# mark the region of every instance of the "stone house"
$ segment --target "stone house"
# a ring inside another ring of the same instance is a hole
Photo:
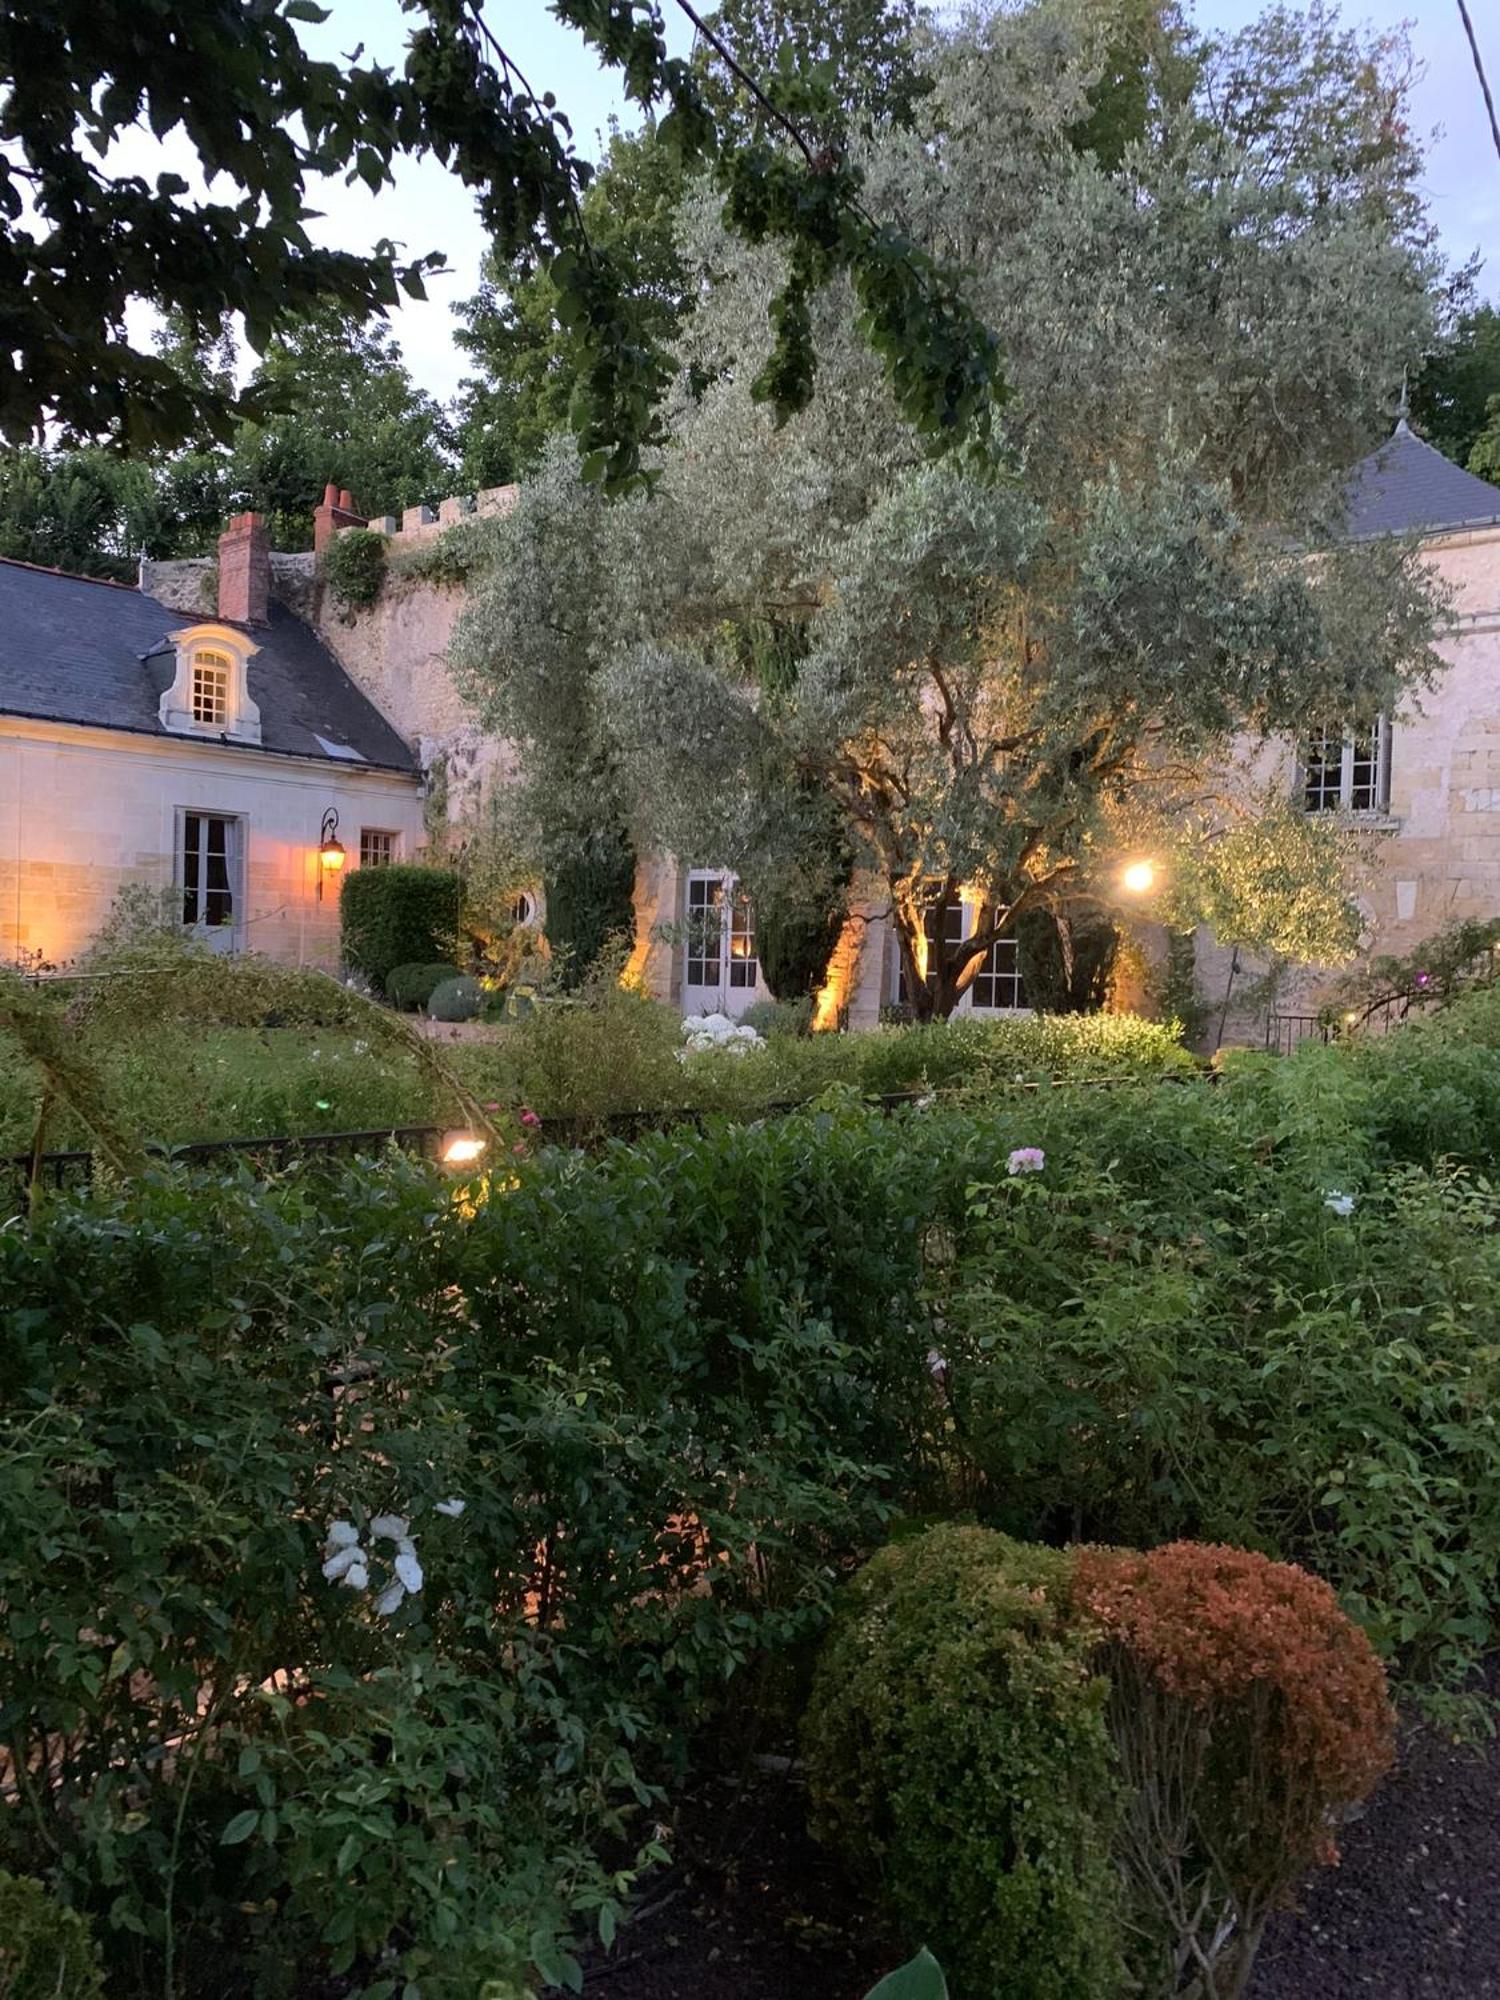
[[[423,841],[422,778],[416,755],[301,616],[271,598],[271,556],[259,518],[243,514],[221,538],[215,594],[203,604],[196,575],[191,600],[0,560],[0,962],[39,965],[73,960],[97,932],[121,889],[139,883],[181,899],[182,922],[222,950],[256,949],[291,962],[338,967],[337,863],[371,865],[413,855]]]
[[[0,562],[0,958],[69,958],[86,942],[122,883],[142,880],[182,892],[185,919],[224,945],[332,967],[337,955],[337,899],[318,856],[325,816],[336,812],[350,867],[415,856],[444,830],[467,825],[515,769],[511,747],[491,736],[455,686],[446,658],[465,588],[430,552],[448,529],[469,517],[504,512],[514,489],[500,488],[369,523],[332,487],[316,512],[313,555],[271,555],[255,517],[239,517],[223,538],[216,580],[211,562],[144,564],[138,591]],[[1368,893],[1369,949],[1402,952],[1455,918],[1500,915],[1500,491],[1448,462],[1403,424],[1351,478],[1348,528],[1353,535],[1415,534],[1454,593],[1456,618],[1442,645],[1449,669],[1434,689],[1358,739],[1311,721],[1306,741],[1270,753],[1270,766],[1309,812],[1348,813],[1380,834],[1380,865]],[[651,857],[637,878],[634,970],[656,996],[688,1013],[739,1013],[764,994],[751,911],[710,857]],[[819,1019],[871,1026],[903,995],[893,929],[878,896],[859,907],[834,952]],[[386,583],[368,608],[339,607],[321,580],[320,556],[340,531],[368,524],[388,536]],[[1025,1008],[1014,944],[1002,942],[980,968],[963,1008],[988,1015]],[[1206,997],[1219,1002],[1230,977],[1230,955],[1203,939],[1198,960]],[[962,897],[933,919],[957,939],[973,920]],[[1289,1005],[1312,1007],[1320,978],[1310,970]],[[534,893],[521,900],[526,917],[542,915]]]

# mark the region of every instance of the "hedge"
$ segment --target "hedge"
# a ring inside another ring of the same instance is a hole
[[[457,961],[459,954],[460,879],[453,871],[413,865],[358,868],[343,881],[340,902],[341,948],[344,965],[365,977],[377,991],[383,991],[388,974],[397,966]]]
[[[32,1227],[0,1236],[0,1588],[0,1738],[40,1787],[27,1812],[0,1815],[0,1864],[46,1878],[94,1921],[115,1994],[161,1993],[169,1939],[180,2000],[221,1992],[269,1953],[319,1978],[404,1976],[434,2000],[499,1981],[569,1978],[578,1928],[611,1928],[653,1847],[659,1792],[673,1757],[749,1667],[821,1633],[841,1575],[903,1515],[957,1511],[1030,1539],[1147,1545],[1179,1536],[1256,1545],[1325,1574],[1416,1691],[1448,1699],[1495,1636],[1500,1577],[1500,1254],[1494,1049],[1451,1031],[1232,1067],[1218,1090],[1147,1084],[882,1115],[836,1097],[797,1116],[500,1162],[491,1183],[460,1190],[417,1163],[255,1182],[182,1178],[48,1205]],[[400,1561],[419,1585],[382,1613]],[[339,1577],[339,1529],[362,1553]]]

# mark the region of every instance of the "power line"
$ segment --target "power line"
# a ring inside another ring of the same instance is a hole
[[[1475,31],[1466,0],[1456,0],[1469,43],[1474,65],[1488,114],[1491,131],[1497,153],[1500,157],[1500,120],[1485,72]]]

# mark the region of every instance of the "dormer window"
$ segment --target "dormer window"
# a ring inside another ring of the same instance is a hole
[[[193,654],[191,681],[191,711],[194,723],[223,730],[228,720],[231,663],[223,654],[200,649]]]
[[[233,743],[260,744],[261,736],[259,709],[249,695],[248,664],[258,649],[247,634],[235,628],[215,623],[188,627],[169,635],[177,659],[173,681],[160,698],[159,715],[163,728],[174,733],[209,736]]]

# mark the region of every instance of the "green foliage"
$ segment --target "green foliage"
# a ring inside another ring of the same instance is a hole
[[[814,1829],[883,1892],[907,1932],[931,1936],[961,1995],[997,2000],[1112,2000],[1121,1984],[1119,1895],[1110,1853],[1118,1808],[1103,1706],[1108,1686],[1090,1666],[1090,1635],[1072,1618],[1067,1555],[1018,1544],[980,1528],[943,1527],[894,1543],[874,1557],[848,1586],[820,1658],[803,1734]]]
[[[86,1920],[58,1903],[39,1882],[14,1876],[0,1869],[0,1995],[5,2000],[102,2000],[103,1988],[99,1958]]]
[[[0,1863],[47,1879],[92,1919],[120,2000],[163,1993],[169,1952],[178,2000],[205,2000],[278,1958],[312,1988],[338,1967],[468,1999],[481,1979],[566,1979],[579,1927],[607,1936],[653,1839],[657,1784],[740,1672],[819,1633],[839,1575],[881,1539],[891,1516],[963,1511],[1012,1533],[1148,1543],[1206,1534],[1314,1565],[1428,1700],[1461,1686],[1492,1641],[1500,1584],[1499,1326],[1500,1006],[1488,991],[1385,1039],[1231,1062],[1215,1089],[1147,1079],[1110,1089],[996,1088],[1002,1074],[1115,1033],[1121,1048],[1186,1061],[1158,1027],[1074,1017],[994,1035],[988,1099],[882,1115],[832,1090],[800,1116],[661,1133],[586,1154],[544,1148],[460,1189],[419,1165],[99,1185],[0,1235],[0,1736],[36,1794],[0,1818]],[[1087,1677],[1022,1580],[1046,1581],[1045,1549],[976,1594],[968,1626],[911,1583],[912,1672],[887,1649],[867,1672],[871,1702],[891,1725],[942,1720],[929,1755],[955,1766],[972,1723],[937,1668],[992,1635],[1006,1674],[1086,1745]],[[985,1906],[1026,1933],[1063,1907],[1066,1805],[1088,1764],[1059,1767],[1041,1740],[1048,1789],[1020,1832],[1051,1897]],[[869,1057],[966,1075],[986,1044],[955,1029],[863,1037]],[[212,990],[176,965],[111,1004],[149,1022],[152,1047]],[[390,1552],[368,1531],[388,1512],[408,1520],[426,1579],[389,1617],[373,1611]],[[374,1572],[366,1591],[323,1579],[323,1537],[336,1517],[363,1534]],[[583,1018],[604,1080],[617,1038],[568,1001],[535,1015],[555,1063],[574,1061],[563,1023]],[[625,998],[665,1070],[691,1077],[647,1002]],[[958,1884],[998,1858],[989,1844],[934,1892],[968,1922]],[[252,973],[242,1005],[305,990]],[[789,1065],[860,1038],[781,1042]],[[1019,1741],[975,1752],[1019,1780]],[[1018,1147],[1043,1149],[1042,1172],[1006,1172]],[[835,1788],[862,1767],[831,1759]]]
[[[939,1964],[925,1947],[913,1959],[884,1978],[866,1995],[866,2000],[948,2000],[947,1984]]]
[[[607,954],[633,938],[635,923],[633,896],[637,856],[625,829],[605,822],[593,827],[565,849],[554,853],[544,876],[545,926],[556,974],[565,988],[582,984]]]
[[[474,1019],[480,1012],[484,1003],[484,991],[478,980],[470,975],[461,975],[442,980],[432,991],[427,1002],[427,1010],[433,1019],[443,1022],[462,1022]]]
[[[394,966],[384,979],[384,995],[396,1007],[409,1011],[426,1008],[438,986],[460,977],[458,965],[443,961],[430,963],[409,963]]]
[[[1411,399],[1412,417],[1420,432],[1451,460],[1489,478],[1495,474],[1472,460],[1489,424],[1493,399],[1500,397],[1500,312],[1492,305],[1482,305],[1460,314],[1444,340],[1427,361],[1413,387]]]
[[[334,538],[323,558],[324,575],[335,598],[343,607],[366,608],[376,601],[384,584],[387,562],[387,544],[385,535],[369,529],[347,529]]]
[[[1028,1004],[1042,1014],[1087,1014],[1100,1012],[1106,1002],[1122,939],[1115,923],[1093,912],[1064,915],[1037,908],[1022,913],[1015,925],[1018,960]]]
[[[1500,945],[1500,920],[1462,920],[1444,927],[1405,954],[1381,955],[1372,958],[1334,988],[1323,1011],[1328,1019],[1340,1018],[1350,1011],[1362,1014],[1393,1000],[1408,1003],[1419,1008],[1444,1007],[1463,994],[1492,986],[1500,975],[1495,953]]]
[[[343,882],[340,894],[341,949],[344,963],[380,988],[393,967],[417,963],[452,962],[457,956],[462,885],[452,871],[405,864],[386,867],[354,870]]]

